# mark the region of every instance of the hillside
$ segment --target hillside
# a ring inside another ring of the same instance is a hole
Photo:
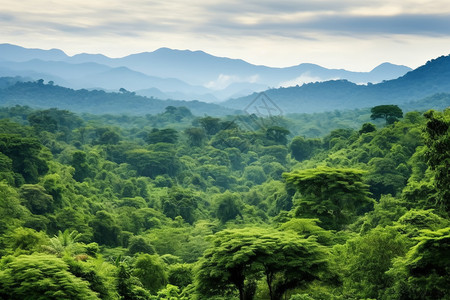
[[[337,80],[322,82],[311,83],[300,86],[286,88],[270,89],[265,92],[271,99],[282,111],[287,112],[307,113],[314,112],[331,111],[337,109],[346,109],[370,107],[375,105],[386,104],[401,104],[420,99],[436,93],[446,93],[450,92],[450,56],[442,56],[428,62],[424,65],[412,71],[397,79],[387,81],[377,84],[360,85],[344,80]],[[248,96],[229,100],[223,103],[224,106],[241,109],[249,105],[257,95],[253,94]]]
[[[104,114],[128,114],[137,115],[154,114],[162,112],[168,106],[184,106],[190,109],[194,114],[199,115],[206,114],[216,116],[232,114],[235,110],[225,108],[215,104],[210,104],[197,101],[189,101],[163,100],[135,95],[135,93],[125,91],[117,93],[108,93],[102,90],[94,90],[90,91],[85,89],[75,90],[55,85],[51,83],[47,84],[39,81],[37,82],[18,82],[14,84],[10,84],[6,87],[0,90],[0,106],[4,106],[25,105],[36,108],[52,108],[67,109],[72,111],[81,113]],[[3,82],[15,82],[9,79],[9,81],[5,79]]]

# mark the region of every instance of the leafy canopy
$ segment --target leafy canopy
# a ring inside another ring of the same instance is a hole
[[[5,299],[44,300],[51,299],[86,299],[91,300],[100,299],[89,287],[89,283],[77,277],[68,271],[68,265],[62,260],[50,255],[36,254],[30,255],[21,255],[17,257],[9,256],[2,258],[0,265],[0,298]]]
[[[255,281],[264,277],[272,299],[280,299],[287,290],[299,287],[318,278],[321,272],[326,269],[325,256],[327,252],[312,238],[305,239],[300,237],[294,232],[284,232],[271,229],[259,228],[246,228],[221,231],[214,236],[211,247],[206,250],[203,257],[199,262],[196,274],[197,291],[204,296],[234,294],[237,290],[240,299],[252,299],[256,289]]]
[[[339,168],[319,167],[314,169],[299,170],[291,173],[284,173],[283,176],[287,182],[297,188],[301,196],[297,208],[296,215],[300,217],[318,217],[326,229],[341,229],[344,225],[349,224],[354,220],[357,214],[361,214],[373,204],[373,200],[369,196],[368,185],[362,182],[362,177],[365,172],[361,170],[346,168]]]
[[[396,105],[378,105],[380,106],[376,106],[371,109],[371,119],[375,119],[382,118],[386,120],[386,124],[391,124],[398,120],[398,119],[403,117],[403,111]]]

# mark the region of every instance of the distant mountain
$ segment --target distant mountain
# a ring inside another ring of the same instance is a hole
[[[12,61],[17,62],[21,62],[28,61],[33,59],[37,59],[49,61],[59,61],[67,59],[68,57],[64,52],[58,49],[45,50],[39,49],[31,49],[9,44],[0,44],[0,60]]]
[[[277,87],[291,81],[296,84],[305,81],[320,81],[332,79],[346,79],[357,83],[376,82],[400,77],[412,69],[404,66],[399,66],[387,63],[382,64],[370,72],[353,72],[344,70],[328,69],[312,64],[303,63],[297,66],[282,68],[275,68],[254,65],[239,59],[234,59],[213,56],[202,51],[176,50],[165,48],[161,48],[155,51],[134,54],[121,58],[106,60],[104,56],[92,56],[84,54],[82,59],[78,57],[68,58],[68,62],[73,59],[77,62],[97,61],[113,67],[122,66],[153,76],[176,78],[194,85],[206,85],[215,90],[224,88],[223,84],[240,83],[254,83]]]
[[[390,63],[383,63],[381,64],[370,71],[370,76],[372,79],[366,81],[369,82],[376,83],[385,80],[398,78],[410,71],[412,70],[412,69],[408,67],[395,65]],[[348,80],[352,81],[351,79]]]
[[[45,84],[41,82],[17,82],[13,83],[11,78],[0,78],[0,83],[4,83],[5,88],[0,88],[0,106],[5,106],[26,105],[31,107],[40,109],[53,108],[66,109],[80,113],[103,114],[124,114],[141,115],[161,113],[168,106],[184,106],[191,110],[194,115],[202,115],[207,114],[213,116],[220,116],[235,113],[235,110],[225,108],[216,104],[207,103],[196,101],[183,101],[154,99],[136,95],[133,92],[123,91],[119,93],[108,93],[102,90],[97,90],[89,91],[85,89],[75,90],[51,84]]]
[[[0,77],[0,89],[6,88],[10,86],[14,85],[18,82],[24,82],[32,80],[29,78],[25,78],[17,76],[18,77]]]
[[[21,62],[5,61],[0,61],[0,66],[7,68],[11,70],[18,70],[25,71],[27,70],[34,71],[38,70],[40,72],[54,75],[62,78],[69,79],[76,79],[83,76],[87,74],[95,74],[99,73],[104,72],[111,69],[110,67],[92,62],[88,62],[80,64],[73,64],[60,61],[46,61],[39,59],[33,59],[26,61]]]
[[[118,90],[121,88],[132,90],[144,89],[150,87],[155,87],[168,92],[172,92],[195,93],[200,94],[208,93],[209,89],[200,86],[198,87],[192,86],[180,80],[171,78],[161,78],[147,75],[130,69],[125,67],[112,67],[92,62],[86,62],[77,64],[60,61],[45,61],[37,59],[22,62],[4,61],[0,61],[0,76],[27,76],[36,79],[44,78],[47,80],[51,80],[59,84],[73,88],[99,88],[109,90]]]
[[[404,111],[418,111],[423,112],[427,111],[431,109],[438,110],[443,110],[450,106],[450,93],[438,93],[431,96],[415,101],[408,102],[400,105],[401,109]]]
[[[0,64],[0,77],[14,77],[27,78],[27,80],[18,80],[21,81],[31,81],[40,79],[44,78],[49,81],[57,82],[60,85],[67,86],[71,86],[69,82],[62,78],[51,74],[42,72],[37,70],[15,70],[3,67],[1,61]]]
[[[323,82],[311,83],[300,86],[286,88],[270,89],[264,92],[283,112],[306,112],[306,113],[369,107],[384,104],[401,104],[426,97],[438,93],[450,93],[450,56],[442,56],[429,62],[397,79],[387,81],[377,84],[360,85],[344,80],[335,80]],[[257,95],[256,93],[248,96],[230,100],[222,103],[225,106],[237,109],[243,109],[250,105]]]
[[[155,51],[135,54],[120,58],[110,58],[101,54],[78,54],[70,57],[63,52],[55,49],[49,50],[29,49],[7,44],[0,44],[0,66],[3,70],[2,76],[29,76],[35,79],[37,75],[46,75],[44,79],[75,88],[100,88],[112,90],[117,90],[122,87],[133,90],[146,90],[155,88],[172,97],[181,97],[185,99],[196,99],[206,101],[219,101],[248,94],[271,87],[288,86],[294,86],[309,82],[323,81],[333,79],[345,79],[356,83],[377,82],[400,77],[412,69],[407,67],[384,63],[369,72],[353,72],[340,69],[328,69],[312,64],[301,64],[296,66],[284,68],[275,68],[254,65],[241,60],[214,56],[201,51],[177,50],[162,48]]]
[[[136,91],[136,94],[146,97],[151,98],[155,98],[165,100],[172,98],[167,94],[156,88],[150,88],[148,89],[140,90]]]

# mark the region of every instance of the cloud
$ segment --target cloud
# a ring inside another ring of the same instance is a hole
[[[16,20],[15,19],[14,15],[6,13],[1,13],[0,11],[0,22],[6,22],[4,23],[8,22],[12,22]]]
[[[450,35],[450,14],[444,15],[428,15],[416,14],[416,15],[382,16],[330,16],[307,22],[294,23],[287,27],[333,33],[342,33],[355,35],[372,34],[396,34],[419,35]],[[281,26],[286,26],[286,23]]]
[[[278,87],[290,87],[298,85],[300,86],[306,83],[317,82],[328,80],[332,80],[332,78],[326,78],[326,79],[315,76],[312,76],[309,72],[305,72],[298,77],[288,81],[281,82]]]
[[[205,84],[205,87],[215,90],[221,90],[226,88],[230,85],[234,83],[257,83],[259,79],[259,75],[255,75],[246,77],[240,77],[236,75],[232,75],[220,74],[217,79],[209,82]]]
[[[0,15],[0,27],[2,31],[2,42],[14,43],[28,47],[61,48],[70,54],[81,52],[102,52],[111,56],[118,56],[165,47],[181,49],[202,50],[217,55],[244,59],[250,62],[269,65],[290,65],[307,62],[345,66],[346,61],[336,62],[336,57],[349,56],[347,60],[357,66],[356,55],[365,56],[359,60],[366,64],[370,62],[367,56],[380,60],[378,50],[384,49],[385,60],[372,62],[368,68],[394,57],[404,57],[393,54],[408,47],[409,53],[422,57],[449,49],[450,23],[450,7],[447,0],[406,0],[402,1],[382,0],[365,1],[357,0],[275,0],[189,0],[126,0],[67,0],[63,1],[43,0],[30,0],[12,1],[0,0],[2,11]],[[395,63],[410,64],[405,59]],[[427,45],[425,53],[422,45]]]
[[[16,27],[30,27],[38,30],[49,29],[70,34],[78,34],[97,35],[114,33],[118,35],[132,32],[136,35],[143,35],[147,32],[185,33],[215,35],[224,34],[233,36],[250,35],[277,35],[306,37],[314,32],[351,34],[450,34],[450,10],[444,1],[432,1],[406,0],[400,5],[391,5],[392,1],[380,0],[370,2],[351,0],[335,1],[328,0],[306,1],[291,1],[257,0],[239,1],[235,0],[187,1],[176,0],[168,1],[152,1],[140,0],[120,1],[116,0],[78,1],[69,0],[56,2],[50,1],[24,0],[1,6],[4,12],[0,15],[0,22],[14,21]],[[309,34],[301,34],[302,30]]]
[[[334,35],[339,34],[358,37],[365,35],[394,34],[421,35],[450,35],[450,14],[413,14],[382,16],[381,15],[367,16],[327,14],[319,14],[303,16],[300,12],[297,17],[295,15],[282,18],[267,16],[241,16],[231,17],[220,22],[213,20],[206,24],[202,24],[202,26],[199,30],[206,28],[211,32],[215,32],[226,33],[234,35],[280,35],[290,37],[298,37],[303,38],[312,37],[318,33],[328,35]]]
[[[407,0],[397,4],[392,4],[392,1],[383,0],[371,1],[356,1],[352,0],[334,1],[329,0],[305,1],[276,1],[270,0],[256,1],[252,0],[243,2],[235,0],[225,1],[220,1],[207,6],[208,12],[211,18],[205,18],[196,25],[198,30],[205,29],[233,35],[275,35],[279,34],[290,37],[314,35],[314,33],[351,35],[356,34],[413,34],[417,35],[440,34],[450,35],[450,8],[442,1],[435,1]]]

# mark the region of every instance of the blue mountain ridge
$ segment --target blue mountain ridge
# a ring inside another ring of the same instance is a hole
[[[8,44],[0,44],[0,68],[2,68],[1,76],[28,76],[36,79],[37,73],[45,79],[74,88],[99,88],[107,90],[129,89],[148,96],[154,91],[159,90],[158,97],[162,93],[168,97],[176,96],[178,99],[212,101],[219,101],[246,95],[272,87],[301,84],[303,80],[323,81],[333,79],[346,79],[355,83],[379,82],[401,76],[410,70],[408,67],[384,63],[369,72],[356,72],[334,69],[328,69],[312,64],[302,64],[286,68],[275,68],[253,65],[242,60],[214,56],[201,51],[177,50],[162,48],[152,52],[146,52],[129,55],[121,58],[110,58],[101,54],[90,54],[84,53],[71,56],[66,55],[63,51],[55,49],[48,50],[30,49]]]

